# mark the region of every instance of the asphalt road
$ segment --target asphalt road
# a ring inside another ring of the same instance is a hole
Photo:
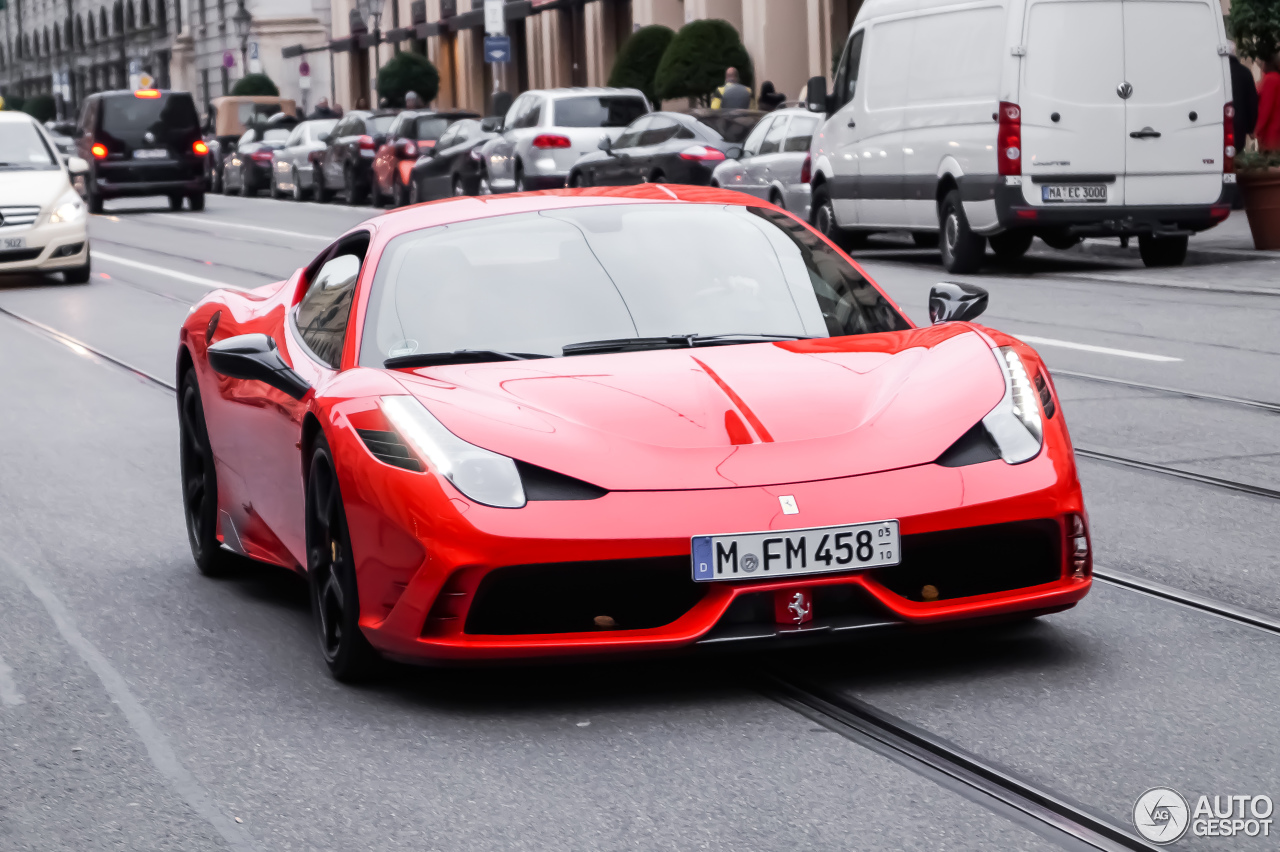
[[[799,675],[856,698],[1129,830],[1132,803],[1148,787],[1169,784],[1187,795],[1267,794],[1280,800],[1280,636],[1102,582],[1078,608],[1028,625],[856,642],[818,651],[694,660],[447,671],[399,669],[375,685],[352,689],[330,681],[314,646],[304,585],[289,573],[250,566],[223,582],[200,578],[191,563],[179,503],[173,394],[89,349],[171,382],[177,329],[191,303],[217,285],[250,287],[286,276],[373,210],[212,196],[200,215],[121,201],[91,223],[95,274],[85,287],[27,278],[0,282],[0,514],[0,849],[488,849],[575,850],[1078,849],[1040,823],[838,733],[757,690],[760,670]],[[1280,490],[1279,412],[1137,386],[1280,403],[1280,261],[1230,249],[1213,232],[1196,238],[1187,268],[1145,271],[1132,251],[1092,245],[1065,253],[1044,250],[970,278],[991,290],[988,324],[1031,338],[1050,363],[1077,448],[1265,489]],[[1080,464],[1099,566],[1280,618],[1279,501],[1229,487],[1082,456]],[[858,254],[864,267],[921,323],[930,284],[945,277],[933,256],[887,239]],[[1176,849],[1275,849],[1276,838],[1184,838]]]

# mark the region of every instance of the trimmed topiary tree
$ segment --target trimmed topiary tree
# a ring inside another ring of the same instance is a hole
[[[4,96],[4,105],[3,109],[7,111],[21,111],[24,104],[24,98],[16,94]]]
[[[244,76],[235,83],[230,94],[234,96],[279,96],[279,90],[275,83],[265,74],[255,73]]]
[[[641,90],[656,108],[658,102],[655,83],[656,72],[663,56],[676,35],[674,31],[664,25],[650,25],[635,31],[622,46],[617,55],[607,85],[616,88],[633,88]]]
[[[403,107],[405,95],[412,90],[421,98],[423,104],[428,104],[436,98],[439,86],[439,74],[435,66],[423,55],[406,51],[398,53],[378,71],[377,88],[380,98],[386,98],[390,106]]]
[[[1229,28],[1237,46],[1237,54],[1244,58],[1257,60],[1270,59],[1274,62],[1280,50],[1280,5],[1273,0],[1233,0],[1229,16]]]
[[[730,67],[737,68],[743,85],[754,89],[754,78],[751,60],[735,28],[725,20],[710,19],[694,21],[685,25],[676,35],[663,55],[655,76],[656,95],[662,99],[686,97],[695,99],[703,105],[709,104],[711,96],[724,82],[725,70]]]
[[[56,104],[51,94],[39,94],[26,99],[22,106],[22,110],[39,122],[43,123],[52,120],[56,115]]]

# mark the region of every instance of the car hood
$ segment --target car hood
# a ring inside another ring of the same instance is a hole
[[[14,171],[0,170],[0,198],[6,206],[38,206],[45,208],[72,187],[63,169],[51,170]]]
[[[910,331],[815,340],[583,356],[530,361],[436,367],[394,373],[452,432],[479,446],[613,490],[675,490],[769,485],[858,475],[932,462],[997,404],[1004,394],[1004,378],[986,338],[964,323]]]

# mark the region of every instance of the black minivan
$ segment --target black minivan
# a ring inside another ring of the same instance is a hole
[[[185,196],[192,210],[201,210],[204,206],[206,144],[202,140],[196,108],[191,93],[150,89],[112,91],[90,95],[84,103],[79,126],[78,153],[91,167],[85,183],[90,212],[101,213],[105,199],[124,197],[167,195],[171,210],[180,210]]]

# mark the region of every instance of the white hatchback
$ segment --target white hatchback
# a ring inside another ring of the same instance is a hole
[[[62,272],[68,283],[86,283],[90,273],[90,256],[87,229],[87,207],[73,186],[73,174],[86,174],[89,165],[75,156],[63,161],[45,130],[28,115],[16,112],[0,112],[0,274]]]

